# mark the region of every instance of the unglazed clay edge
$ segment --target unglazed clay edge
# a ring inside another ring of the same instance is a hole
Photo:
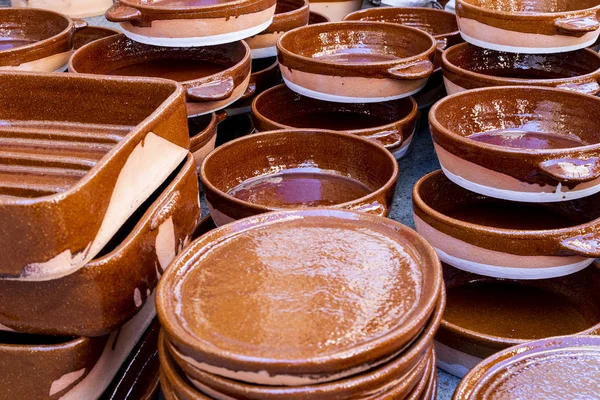
[[[403,143],[401,148],[393,152],[392,153],[394,157],[398,160],[402,158],[407,154],[410,149],[412,141],[414,136],[414,131]]]
[[[434,343],[436,350],[436,365],[441,369],[457,377],[462,378],[477,364],[482,361],[482,359],[452,348],[434,339]]]

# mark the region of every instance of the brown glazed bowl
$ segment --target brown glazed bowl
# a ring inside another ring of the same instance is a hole
[[[91,42],[107,37],[120,34],[120,32],[114,29],[98,26],[89,26],[77,31],[73,37],[73,49],[76,50]]]
[[[600,194],[577,200],[549,203],[522,203],[495,199],[466,190],[453,183],[438,170],[420,179],[413,188],[413,209],[416,228],[436,249],[442,261],[460,269],[481,275],[515,279],[541,279],[557,277],[577,272],[591,264],[594,258],[600,257]]]
[[[251,217],[215,229],[192,243],[172,264],[159,282],[156,299],[157,312],[168,340],[179,358],[201,370],[227,378],[259,385],[300,386],[333,381],[357,374],[392,360],[420,335],[443,296],[443,288],[440,264],[433,248],[414,231],[392,220],[369,214],[329,208],[282,211]]]
[[[456,13],[461,34],[464,40],[478,47],[514,53],[545,54],[564,52],[582,49],[594,43],[600,34],[600,24],[596,17],[600,7],[600,0],[456,0]]]
[[[334,21],[332,22],[342,21],[344,17],[351,13],[361,9],[362,5],[362,0],[309,0],[310,4],[310,11],[320,14],[326,17],[329,21],[321,21],[325,22]]]
[[[159,47],[135,42],[123,35],[117,35],[93,42],[76,51],[69,61],[69,72],[105,75],[134,76],[143,76],[170,79],[180,82],[186,91],[186,101],[188,116],[204,115],[226,107],[242,97],[246,91],[250,80],[251,67],[250,50],[246,43],[241,41],[215,46],[192,48]]]
[[[515,86],[483,88],[460,93],[444,98],[432,107],[429,114],[430,127],[435,149],[444,173],[455,183],[471,191],[488,196],[514,201],[531,202],[551,202],[571,200],[591,195],[600,191],[600,130],[597,120],[589,116],[600,112],[600,98],[554,88]]]
[[[444,81],[447,93],[452,94],[472,89],[493,86],[538,86],[555,87],[587,94],[595,95],[600,93],[600,54],[589,49],[584,49],[564,54],[522,54],[501,52],[479,48],[468,43],[462,43],[447,49],[442,55]]]
[[[374,103],[342,104],[312,99],[296,93],[282,84],[266,91],[254,99],[252,106],[252,113],[255,127],[259,131],[266,131],[280,129],[325,129],[343,132],[367,138],[384,146],[398,159],[402,158],[407,152],[412,141],[418,114],[417,104],[412,97],[380,103]]]
[[[227,115],[223,112],[213,113],[188,119],[188,129],[190,133],[190,151],[193,155],[198,169],[204,159],[209,153],[215,149],[216,145],[217,133],[218,125],[226,119]]]
[[[453,396],[453,400],[500,399],[593,399],[598,397],[598,372],[600,368],[600,336],[562,336],[538,340],[509,348],[481,362],[460,382]]]
[[[117,329],[139,312],[153,291],[160,276],[181,248],[188,243],[200,217],[196,165],[192,156],[188,155],[185,161],[146,202],[142,204],[111,240],[98,256],[76,272],[59,279],[37,282],[0,280],[0,326],[16,331],[37,334],[93,337],[107,334]]]
[[[383,216],[387,216],[391,207],[398,177],[398,165],[392,154],[383,147],[367,139],[338,132],[318,130],[281,130],[250,135],[233,141],[219,147],[206,157],[200,168],[200,177],[210,212],[216,224],[220,226],[245,217],[280,209],[316,207],[328,206],[366,212]]]
[[[0,70],[14,70],[48,72],[64,71],[73,49],[74,34],[88,25],[84,20],[73,20],[66,16],[52,11],[37,9],[11,8],[0,8],[0,21],[2,21],[2,31],[0,39]]]
[[[96,16],[103,15],[112,4],[112,0],[51,0],[11,0],[11,7],[18,8],[32,8],[49,10],[67,15],[73,18],[86,18]]]
[[[321,100],[348,103],[361,103],[386,101],[410,96],[423,88],[434,69],[433,62],[437,42],[431,35],[416,28],[396,24],[358,21],[332,23],[311,25],[292,30],[284,34],[277,43],[279,63],[284,81],[293,90],[305,96]]]
[[[452,374],[462,377],[479,362],[495,353],[511,346],[551,336],[572,335],[600,334],[600,297],[596,295],[600,290],[600,264],[594,263],[589,268],[568,276],[559,278],[527,281],[490,278],[463,271],[444,264],[443,270],[448,299],[442,324],[436,336],[436,345],[439,367]]]
[[[106,18],[112,22],[118,22],[126,35],[134,41],[154,46],[177,47],[194,47],[211,46],[235,42],[255,35],[265,30],[271,25],[276,7],[276,0],[227,0],[216,2],[212,2],[172,0],[158,0],[150,2],[143,0],[115,0],[114,4],[106,13]]]
[[[318,12],[312,11],[310,11],[309,15],[309,19],[308,23],[309,25],[316,24],[320,23],[331,22],[330,18],[329,18],[325,15]],[[312,1],[310,6],[311,8],[315,5],[314,1]]]

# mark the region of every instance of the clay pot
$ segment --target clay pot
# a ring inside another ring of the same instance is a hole
[[[591,195],[600,191],[600,142],[596,120],[589,117],[600,111],[600,98],[553,88],[515,86],[479,89],[460,93],[444,98],[433,106],[429,114],[430,128],[436,152],[445,174],[454,182],[471,191],[488,196],[515,201],[534,202],[549,202],[570,200]]]
[[[362,5],[362,0],[309,0],[310,4],[310,11],[324,15],[329,20],[326,22],[333,21],[340,21],[347,15],[361,9]]]
[[[600,33],[600,22],[595,18],[600,9],[600,1],[596,0],[567,1],[541,0],[456,0],[456,13],[462,37],[466,41],[476,46],[493,50],[516,53],[545,54],[564,52],[585,48],[596,41]]]
[[[498,200],[468,191],[450,181],[438,170],[423,177],[415,185],[413,191],[414,220],[417,229],[436,249],[442,261],[461,269],[481,275],[517,279],[541,279],[562,276],[576,272],[590,265],[594,258],[600,256],[600,248],[597,230],[600,226],[599,194],[587,198],[556,203],[521,203]]]
[[[288,87],[302,95],[321,100],[348,103],[361,103],[386,101],[410,96],[423,88],[434,69],[432,62],[436,47],[435,39],[430,35],[418,29],[396,24],[356,21],[312,25],[295,29],[284,34],[278,42],[278,57],[283,78]]]
[[[0,109],[2,139],[4,172],[0,179],[0,274],[5,279],[36,281],[57,279],[74,273],[96,257],[131,216],[163,183],[188,155],[189,141],[183,91],[181,87],[172,81],[136,78],[99,77],[70,74],[1,73],[0,99],[11,106]]]
[[[363,213],[332,209],[305,209],[270,213],[241,220],[214,230],[197,240],[181,254],[162,277],[157,290],[157,312],[167,338],[180,359],[205,372],[252,384],[298,386],[330,382],[354,375],[390,361],[416,339],[431,317],[443,293],[440,264],[433,249],[414,231],[392,220]],[[203,307],[209,297],[211,306]],[[198,309],[204,310],[199,318]]]
[[[309,20],[308,24],[310,25],[315,24],[328,22],[332,21],[325,15],[314,11],[310,11],[309,16]]]
[[[106,18],[113,22],[119,22],[125,34],[134,41],[155,46],[178,47],[188,47],[211,46],[239,41],[257,34],[268,28],[272,22],[276,7],[276,0],[237,0],[203,4],[202,2],[188,3],[176,0],[160,0],[149,3],[145,0],[116,0],[114,4],[106,13]]]
[[[249,113],[239,114],[230,116],[228,115],[226,119],[218,125],[217,132],[217,138],[216,147],[220,146],[223,144],[236,139],[249,135],[254,132],[254,128],[252,119]]]
[[[73,49],[73,37],[75,32],[86,27],[87,23],[82,20],[73,20],[66,16],[55,12],[38,9],[28,9],[0,8],[0,17],[3,27],[2,37],[0,41],[0,70],[14,70],[48,72],[64,71]]]
[[[69,0],[11,0],[11,7],[20,8],[24,7],[49,10],[67,15],[73,18],[86,18],[96,16],[103,15],[108,8],[113,4],[111,0],[79,0],[75,1]]]
[[[600,264],[594,263],[591,267],[577,273],[564,277],[544,280],[522,281],[490,278],[472,274],[444,265],[444,279],[446,286],[448,299],[444,319],[436,337],[436,346],[438,358],[438,366],[450,373],[462,377],[479,362],[495,353],[511,346],[542,338],[570,334],[600,334],[600,298],[596,295],[600,289]]]
[[[76,50],[91,42],[107,37],[115,35],[120,34],[120,31],[104,27],[98,26],[88,26],[76,32],[73,37],[73,49]]]
[[[202,116],[188,119],[188,129],[190,133],[190,151],[193,155],[198,169],[204,159],[209,153],[215,149],[218,125],[228,116],[223,112],[218,112],[204,115]]]
[[[208,114],[226,107],[242,97],[246,91],[250,80],[251,64],[249,47],[242,41],[222,45],[197,48],[177,48],[153,46],[134,42],[122,34],[91,43],[75,52],[69,62],[69,72],[86,73],[105,75],[142,76],[171,79],[180,82],[186,91],[187,112],[189,117]]]
[[[319,130],[282,130],[250,135],[220,146],[205,159],[200,169],[200,177],[210,212],[216,224],[220,226],[242,218],[279,209],[326,206],[361,211],[384,216],[388,214],[391,207],[398,175],[397,162],[385,148],[369,140],[348,134]]]
[[[411,97],[382,103],[352,104],[343,104],[316,100],[297,94],[284,85],[280,85],[266,91],[254,99],[252,110],[254,125],[258,131],[266,131],[280,129],[326,129],[338,131],[364,137],[380,144],[387,148],[397,159],[401,158],[407,153],[414,134],[418,112],[416,103]]]
[[[444,80],[448,95],[472,89],[493,86],[508,86],[515,85],[556,87],[587,94],[595,95],[600,93],[600,54],[589,49],[584,49],[566,54],[553,54],[545,55],[508,53],[484,49],[466,43],[462,43],[447,49],[442,56]]]

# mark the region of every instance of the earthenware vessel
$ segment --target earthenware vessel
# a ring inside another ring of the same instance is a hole
[[[32,8],[49,10],[67,15],[73,18],[86,18],[96,16],[103,15],[112,4],[112,0],[79,0],[75,1],[67,0],[11,0],[11,7],[20,8]]]
[[[217,140],[216,145],[217,147],[230,141],[249,135],[254,132],[254,128],[252,119],[249,113],[242,113],[244,114],[228,115],[226,119],[218,125],[217,132]]]
[[[421,90],[434,69],[433,62],[436,46],[436,40],[427,33],[415,28],[396,24],[360,21],[348,21],[333,23],[312,25],[295,29],[284,34],[277,43],[279,63],[284,81],[293,90],[305,96],[321,100],[348,103],[380,102],[409,96]]]
[[[453,183],[439,170],[426,175],[416,183],[413,190],[413,208],[416,228],[436,249],[442,261],[461,269],[481,275],[503,278],[524,279],[541,279],[562,276],[574,273],[588,266],[600,253],[598,230],[600,226],[600,210],[597,205],[600,200],[600,193],[587,198],[555,203],[523,203],[498,200],[466,190]]]
[[[461,378],[482,359],[511,346],[546,337],[576,334],[582,335],[600,333],[600,299],[596,294],[600,289],[600,264],[594,263],[591,267],[569,276],[544,280],[522,281],[491,278],[473,274],[445,265],[443,268],[448,300],[443,321],[436,337],[436,344],[439,367]]]
[[[402,393],[398,390],[401,386],[392,389],[382,395],[381,398],[392,400],[400,398],[407,400],[435,400],[437,380],[437,376],[435,362],[436,355],[434,350],[432,347],[428,360],[425,372],[414,389],[407,395],[402,396]],[[379,399],[379,397],[368,397],[368,399]]]
[[[350,104],[343,104],[317,100],[300,95],[291,90],[284,85],[280,85],[268,90],[256,97],[252,105],[252,113],[255,127],[259,131],[266,131],[278,129],[300,129],[305,128],[334,130],[359,136],[372,140],[384,146],[397,158],[403,157],[407,152],[413,137],[418,113],[417,104],[411,97],[382,103]]]
[[[432,0],[374,0],[369,0],[370,3],[376,6],[385,6],[414,8],[415,7],[426,7],[436,9],[443,9],[445,4],[448,0],[440,0],[438,1]]]
[[[242,218],[279,209],[329,206],[366,212],[383,216],[388,214],[391,207],[398,175],[398,165],[392,154],[383,147],[369,140],[354,135],[322,130],[282,130],[250,135],[236,140],[219,147],[206,157],[200,169],[200,176],[209,210],[216,224],[220,226]]]
[[[76,32],[86,27],[87,23],[82,20],[73,20],[65,15],[50,11],[38,9],[6,8],[0,8],[0,20],[3,26],[0,44],[0,70],[17,70],[46,72],[63,71],[73,50],[73,37]]]
[[[133,76],[144,76],[171,79],[180,82],[186,91],[186,101],[188,116],[204,115],[226,107],[242,97],[246,91],[250,80],[251,67],[250,50],[246,43],[241,41],[215,46],[191,48],[158,47],[135,42],[123,35],[117,35],[94,42],[76,51],[69,61],[69,72],[108,75]]]
[[[29,333],[91,337],[105,335],[118,328],[133,317],[143,306],[154,289],[160,276],[177,253],[188,243],[200,217],[200,211],[196,165],[190,153],[185,161],[136,211],[99,254],[82,268],[62,278],[39,282],[0,280],[0,328]]]
[[[597,41],[600,31],[600,23],[597,19],[597,14],[600,9],[600,0],[565,1],[543,0],[456,0],[456,13],[462,37],[466,41],[476,46],[493,50],[517,53],[546,54],[571,51],[584,48]]]
[[[48,74],[0,72],[0,98],[11,107],[0,108],[4,171],[0,181],[0,275],[5,279],[36,281],[57,279],[75,272],[97,256],[132,214],[171,174],[188,155],[189,141],[183,89],[173,81],[151,79],[86,76],[73,74]]]
[[[544,339],[512,347],[485,360],[479,364],[461,381],[454,394],[453,399],[458,400],[476,399],[527,398],[564,398],[591,399],[597,396],[597,378],[600,367],[600,336],[563,336]]]
[[[545,202],[564,201],[588,196],[600,191],[600,139],[596,120],[588,117],[600,111],[600,99],[571,91],[549,88],[516,86],[512,87],[493,87],[462,92],[442,99],[431,108],[429,116],[430,127],[435,149],[444,173],[454,182],[471,191],[493,197],[516,201],[533,202]]]
[[[215,148],[217,136],[217,131],[218,125],[228,116],[223,112],[219,112],[188,119],[188,129],[190,133],[190,151],[193,155],[198,169],[206,156]]]
[[[358,212],[327,208],[282,211],[247,218],[214,230],[192,243],[177,259],[162,277],[157,290],[157,312],[167,338],[179,358],[205,372],[254,384],[297,386],[335,381],[385,363],[403,351],[420,333],[430,318],[443,293],[440,264],[434,251],[416,232],[390,219]],[[211,305],[198,320],[195,310],[209,298]],[[193,293],[194,302],[184,301]],[[221,277],[215,280],[211,277],[215,272]],[[382,279],[390,283],[381,287]]]
[[[309,16],[309,20],[308,24],[316,24],[320,23],[331,22],[331,20],[325,15],[318,12],[312,11],[310,11]]]
[[[520,85],[556,87],[593,95],[600,93],[600,54],[590,49],[584,49],[564,54],[522,54],[501,52],[479,48],[468,43],[462,43],[447,49],[442,55],[444,82],[448,94],[452,94],[467,90],[492,86],[503,86]]]
[[[353,12],[361,9],[363,1],[359,0],[309,0],[311,12],[315,12],[323,15],[327,17],[329,21],[340,21],[347,15]]]
[[[149,3],[144,0],[115,0],[114,4],[106,13],[106,18],[113,22],[119,22],[125,34],[134,41],[156,46],[179,47],[187,47],[210,46],[234,42],[250,37],[263,31],[271,25],[276,7],[276,0],[228,0],[220,2],[208,3],[190,0],[160,0]]]
[[[114,29],[98,26],[88,26],[76,32],[73,37],[73,49],[76,50],[93,41],[101,39],[106,37],[116,35],[121,32]]]

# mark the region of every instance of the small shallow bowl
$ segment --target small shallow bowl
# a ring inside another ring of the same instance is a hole
[[[216,146],[217,132],[219,124],[226,119],[227,115],[223,112],[218,112],[204,115],[197,117],[188,119],[188,128],[190,135],[190,151],[193,155],[198,169],[204,159],[210,152],[214,150]]]
[[[252,106],[252,113],[255,127],[259,131],[266,131],[280,129],[325,129],[343,132],[367,138],[384,146],[398,159],[403,157],[407,152],[412,141],[418,114],[417,103],[411,97],[382,103],[350,104],[345,104],[322,101],[306,97],[296,93],[282,84],[266,91],[254,99]]]
[[[330,18],[329,18],[325,15],[311,10],[309,14],[309,19],[308,23],[309,25],[321,23],[331,22]],[[312,5],[315,2],[311,2]]]
[[[79,30],[74,34],[73,39],[73,49],[76,50],[91,42],[111,36],[120,34],[121,32],[117,30],[109,28],[98,26],[88,26],[84,28]]]
[[[600,238],[598,231],[600,224],[600,194],[583,199],[554,203],[520,203],[494,199],[468,191],[453,183],[438,170],[420,179],[413,188],[413,209],[416,228],[436,249],[442,261],[460,269],[482,275],[502,278],[523,279],[541,279],[562,276],[579,271],[593,262],[593,258],[600,257]]]
[[[538,86],[555,87],[587,94],[595,95],[600,93],[600,54],[589,49],[584,49],[564,54],[525,54],[509,53],[479,48],[468,43],[462,43],[449,48],[442,55],[444,82],[448,95],[472,89],[493,86]]]
[[[73,18],[85,18],[103,15],[113,4],[112,0],[35,0],[11,0],[11,7],[20,8],[32,8],[49,10],[67,15]]]
[[[230,116],[228,115],[226,119],[218,125],[216,147],[218,147],[228,142],[251,134],[254,132],[254,128],[252,119],[249,113],[243,113]]]
[[[117,35],[93,42],[76,51],[69,61],[69,72],[104,75],[141,76],[170,79],[180,82],[186,91],[186,103],[188,116],[204,115],[224,108],[242,97],[246,91],[250,80],[251,67],[250,50],[246,43],[241,41],[215,46],[192,48],[158,47],[135,42],[123,35]]]
[[[557,1],[552,0],[456,0],[456,14],[462,37],[466,41],[476,46],[493,50],[516,53],[545,54],[564,52],[582,49],[594,43],[600,34],[600,24],[596,17],[600,7],[600,0]]]
[[[471,191],[488,196],[509,200],[528,202],[549,202],[570,200],[592,195],[600,191],[600,126],[596,119],[589,117],[600,112],[600,98],[554,88],[516,86],[483,88],[460,93],[444,98],[432,107],[429,114],[430,129],[435,149],[444,173],[455,183]]]
[[[293,90],[305,96],[321,100],[348,103],[361,103],[386,101],[410,96],[423,88],[434,69],[433,62],[436,46],[435,39],[427,33],[416,28],[396,24],[358,21],[341,22],[311,25],[295,29],[284,34],[277,43],[279,63],[284,81]]]
[[[361,9],[363,1],[361,0],[309,0],[310,6],[310,11],[318,13],[326,17],[329,20],[321,22],[327,22],[334,21],[332,22],[342,21],[345,16],[351,13]]]
[[[393,156],[383,147],[367,139],[332,131],[314,130],[281,130],[250,135],[236,140],[219,147],[206,157],[200,169],[200,176],[210,213],[218,226],[246,217],[279,209],[317,207],[329,206],[366,212],[386,216],[391,207],[398,177],[398,165]]]
[[[112,22],[119,22],[125,34],[134,41],[156,46],[177,47],[190,47],[211,46],[238,41],[255,35],[265,30],[271,25],[276,7],[276,0],[227,0],[216,2],[199,2],[180,0],[160,0],[149,2],[145,0],[115,0],[114,4],[106,13],[106,18]]]

